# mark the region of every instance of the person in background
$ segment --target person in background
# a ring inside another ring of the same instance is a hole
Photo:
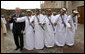
[[[23,16],[27,16],[26,15],[23,11],[22,15],[23,13]]]
[[[12,31],[13,25],[13,23],[10,23],[9,25],[10,27],[11,32]],[[9,17],[6,17],[6,19],[9,18],[10,20],[11,16],[7,16]]]
[[[46,12],[44,11],[41,12],[42,15],[46,15]]]
[[[35,16],[35,13],[32,12],[32,16]]]
[[[4,19],[4,15],[2,15],[1,18],[3,22],[6,33],[7,33],[7,29],[6,25],[7,23],[5,17]]]
[[[6,32],[3,21],[2,20],[1,18],[1,53],[6,53],[6,51],[4,39],[4,35],[6,35]]]

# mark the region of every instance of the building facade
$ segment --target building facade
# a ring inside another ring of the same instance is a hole
[[[72,9],[75,9],[79,6],[84,6],[84,1],[45,1],[45,2],[41,4],[41,9],[48,8],[63,8],[64,7],[68,9],[68,14],[70,14]]]
[[[68,15],[71,14],[72,9],[77,9],[78,10],[80,14],[80,18],[78,20],[80,21],[78,22],[84,24],[84,1],[43,1],[45,2],[41,4],[41,9],[51,8],[55,8],[55,9],[59,8],[63,8],[63,7],[67,8],[67,13]]]

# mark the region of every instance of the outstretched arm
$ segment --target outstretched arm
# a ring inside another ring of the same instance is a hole
[[[34,23],[34,16],[32,16],[31,20],[30,18],[30,23]]]
[[[15,16],[14,20],[17,22],[24,22],[25,21],[25,17],[16,18]]]
[[[12,15],[10,19],[8,18],[7,18],[9,23],[13,23],[14,19],[12,19],[16,16],[14,15],[16,14]]]

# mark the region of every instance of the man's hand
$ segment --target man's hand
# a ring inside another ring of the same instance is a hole
[[[15,17],[12,19],[17,20],[17,18]]]
[[[45,25],[45,23],[41,24],[44,25]]]
[[[69,28],[72,32],[72,27],[68,27]]]
[[[11,17],[6,17],[7,20],[11,19],[9,18]]]
[[[58,25],[56,24],[58,23],[54,23],[54,26]]]
[[[40,22],[39,25],[42,25]]]
[[[21,31],[22,35],[24,32],[22,29]]]
[[[34,21],[30,22],[33,23],[34,23]]]

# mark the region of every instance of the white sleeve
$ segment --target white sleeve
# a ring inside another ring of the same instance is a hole
[[[16,22],[24,22],[26,17],[20,17],[22,18],[17,18]]]
[[[67,27],[71,27],[71,26],[68,21],[70,20],[70,16],[68,16],[66,20],[66,25]]]
[[[53,15],[51,19],[52,23],[54,23],[54,17]]]
[[[34,21],[34,16],[32,16],[32,19],[31,17],[30,22]]]
[[[59,15],[57,15],[54,19],[54,23],[56,23],[58,21]]]
[[[77,29],[78,17],[76,15],[75,21],[77,22],[73,23],[77,26],[76,27],[75,29]]]
[[[4,17],[4,23],[7,24],[6,20],[5,19]]]
[[[44,15],[42,22],[43,25],[45,22],[46,15],[45,17]]]

